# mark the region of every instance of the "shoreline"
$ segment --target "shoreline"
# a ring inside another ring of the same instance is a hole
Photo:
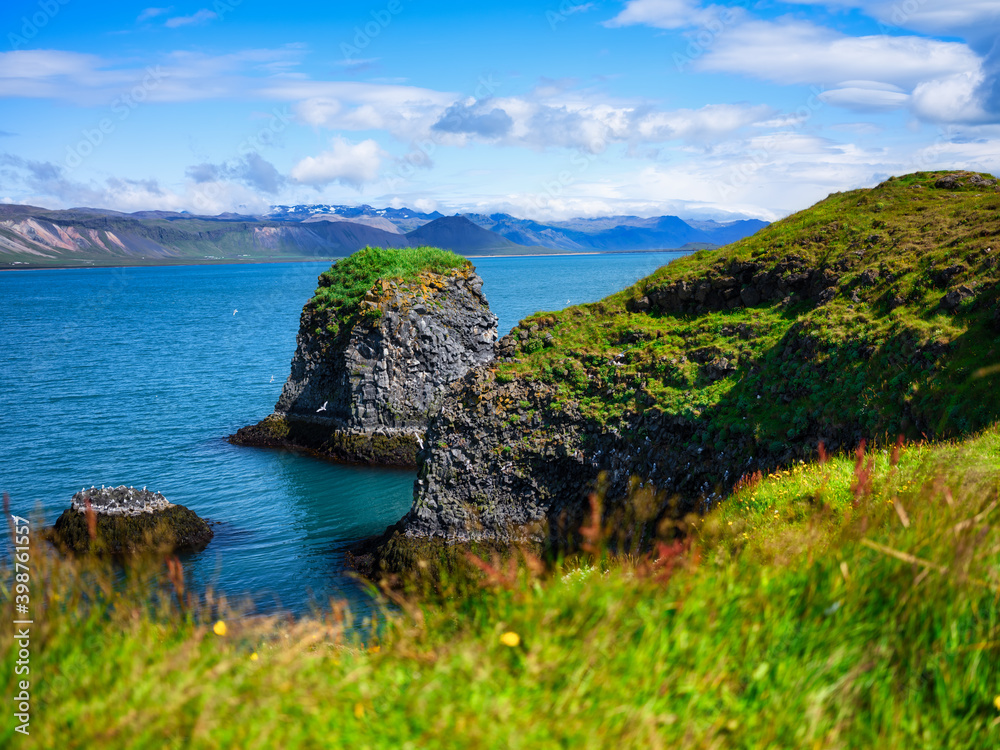
[[[252,265],[286,263],[332,262],[348,256],[329,256],[331,257],[275,259],[266,258],[258,259],[222,259],[216,260],[180,259],[176,262],[144,263],[127,262],[123,263],[97,263],[90,265],[74,265],[62,264],[42,265],[26,264],[14,266],[10,265],[0,266],[0,271],[49,270],[81,270],[123,268],[155,268],[224,265]]]
[[[134,262],[112,263],[97,263],[89,265],[73,265],[65,264],[39,265],[26,263],[19,265],[0,265],[0,271],[77,270],[120,268],[154,268],[213,265],[252,265],[286,263],[334,262],[348,256],[338,256],[307,258],[216,259],[180,259],[176,262],[160,262],[140,263]],[[620,250],[577,252],[467,255],[462,256],[470,260],[490,258],[532,258],[640,254],[671,252],[683,252],[684,248],[661,248],[645,250]]]

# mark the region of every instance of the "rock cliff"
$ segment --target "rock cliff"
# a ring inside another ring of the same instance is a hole
[[[820,442],[829,450],[853,450],[863,438],[885,446],[901,435],[915,440],[967,433],[1000,419],[1000,344],[1000,273],[995,246],[1000,231],[1000,193],[989,175],[920,173],[889,180],[875,188],[838,194],[725,249],[688,255],[602,302],[531,316],[497,344],[497,360],[474,370],[452,385],[426,436],[411,512],[387,533],[374,557],[396,558],[408,540],[503,541],[515,538],[564,538],[585,516],[588,494],[603,472],[611,501],[629,495],[639,481],[656,490],[641,516],[653,522],[718,502],[741,478],[816,457]]]
[[[366,249],[338,263],[320,278],[320,288],[303,310],[291,372],[272,415],[257,425],[242,429],[230,439],[237,444],[305,448],[339,460],[404,466],[413,465],[429,419],[438,411],[447,385],[474,367],[492,359],[497,321],[481,292],[482,282],[469,262],[448,253],[450,267],[409,268],[401,279],[382,255],[389,251]],[[331,291],[349,283],[358,289],[358,270],[364,263],[364,291],[326,303]],[[419,251],[402,249],[390,252],[391,257]]]

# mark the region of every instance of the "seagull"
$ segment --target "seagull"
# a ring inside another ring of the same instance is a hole
[[[323,405],[318,409],[316,411],[317,413],[321,412],[326,411],[328,403],[328,401],[325,401]]]
[[[417,436],[417,440],[420,450],[424,450],[424,444],[422,438],[419,436]]]
[[[273,382],[274,378],[273,374],[269,382]]]
[[[234,309],[233,313],[234,317],[237,313],[239,311],[236,309]]]

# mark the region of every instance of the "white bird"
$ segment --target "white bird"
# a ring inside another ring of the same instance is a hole
[[[424,449],[423,439],[419,436],[417,436],[417,440],[420,450]]]
[[[315,411],[320,412],[326,411],[328,403],[328,401],[325,401],[323,405],[318,409]]]
[[[234,317],[236,313],[237,315],[238,310],[236,309],[234,309],[233,313]]]
[[[269,382],[273,382],[274,378],[273,374]]]

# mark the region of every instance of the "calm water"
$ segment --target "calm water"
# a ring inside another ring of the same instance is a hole
[[[357,613],[367,611],[367,595],[345,574],[341,552],[350,542],[380,532],[407,512],[412,500],[413,472],[339,465],[287,452],[235,447],[224,437],[270,413],[289,371],[301,308],[329,263],[0,272],[0,491],[10,492],[14,514],[40,513],[51,524],[80,487],[104,484],[146,486],[216,522],[216,536],[205,551],[185,558],[186,576],[197,585],[209,584],[235,598],[250,596],[259,612],[283,608],[299,613],[332,597],[346,598]],[[595,300],[622,288],[681,254],[664,252],[590,256],[476,259],[476,264],[503,334],[529,313]]]

